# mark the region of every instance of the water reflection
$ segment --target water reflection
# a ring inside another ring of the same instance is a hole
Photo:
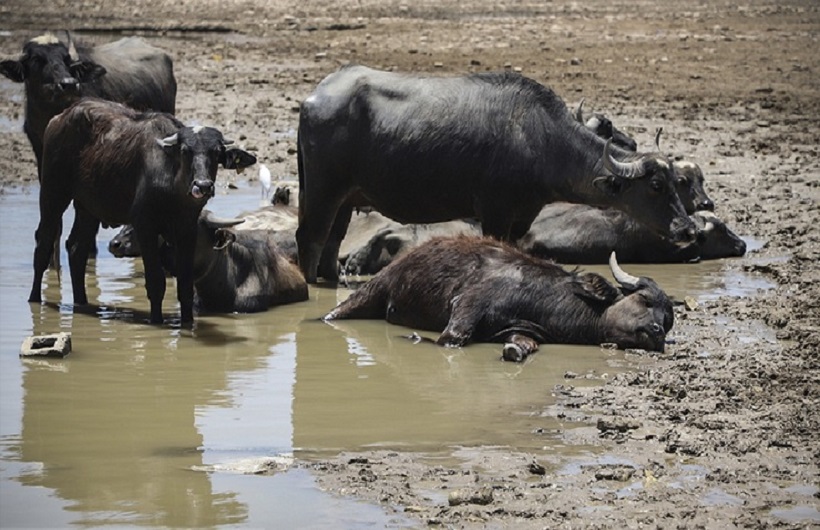
[[[162,326],[147,325],[148,309],[139,260],[116,260],[104,251],[88,265],[89,307],[73,307],[67,269],[61,279],[50,271],[43,285],[46,304],[27,304],[37,194],[0,197],[2,251],[0,260],[0,442],[2,480],[0,484],[0,527],[65,527],[73,524],[193,527],[241,524],[265,525],[281,519],[293,527],[332,528],[335,521],[349,521],[348,528],[392,525],[380,507],[333,499],[317,490],[310,477],[297,470],[273,477],[235,476],[197,471],[207,465],[291,451],[291,400],[296,351],[295,336],[307,308],[294,306],[289,313],[269,312],[256,315],[201,316],[193,330],[181,329],[172,322]],[[63,360],[19,360],[19,346],[26,335],[71,331],[74,351]],[[98,240],[102,250],[109,234],[102,233]],[[165,304],[166,314],[175,312],[175,304]]]
[[[200,315],[193,329],[180,329],[172,319],[163,326],[147,325],[149,309],[139,260],[116,260],[104,248],[115,230],[100,232],[98,258],[90,263],[87,281],[90,307],[73,307],[67,266],[61,279],[50,271],[44,281],[45,304],[27,304],[37,211],[36,188],[0,195],[0,385],[0,526],[128,525],[163,526],[269,525],[271,521],[287,521],[287,527],[357,528],[395,526],[380,508],[334,499],[319,492],[306,473],[290,471],[270,478],[200,471],[292,451],[302,457],[377,446],[436,452],[457,452],[456,446],[505,445],[524,451],[558,452],[566,450],[547,437],[533,433],[555,429],[540,413],[566,371],[602,374],[624,363],[620,353],[582,346],[546,346],[523,365],[500,362],[500,345],[473,345],[463,349],[447,349],[402,338],[409,330],[377,321],[346,321],[329,325],[316,319],[350,294],[346,289],[312,288],[310,301],[254,315]],[[675,297],[701,296],[730,287],[718,261],[693,265],[628,267],[628,272],[653,276]],[[71,331],[74,351],[64,360],[32,361],[18,359],[19,346],[26,335]],[[208,205],[219,215],[231,216],[256,206],[259,191],[249,186],[230,193],[224,190]],[[173,296],[165,297],[165,317],[178,314]],[[595,384],[578,378],[571,384]]]
[[[403,337],[409,330],[380,321],[338,321],[331,324],[314,321],[303,323],[295,338],[298,350],[293,406],[294,447],[309,454],[375,446],[435,451],[458,445],[511,445],[523,450],[543,448],[545,441],[533,432],[547,421],[536,414],[553,399],[550,394],[555,384],[564,383],[563,374],[569,370],[579,372],[611,370],[606,361],[621,354],[594,347],[554,345],[544,347],[524,365],[500,361],[500,344],[477,344],[461,349],[442,348],[430,343],[415,344]],[[348,292],[317,289],[318,306],[329,309]]]

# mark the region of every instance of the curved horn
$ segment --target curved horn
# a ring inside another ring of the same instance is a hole
[[[71,36],[70,31],[66,30],[67,42],[68,49],[70,60],[71,58],[72,63],[76,63],[80,61],[79,55],[77,51]]]
[[[610,268],[613,276],[619,284],[628,289],[632,290],[637,289],[637,286],[640,280],[636,277],[629,274],[622,270],[618,264],[615,251],[613,251],[610,256],[609,261]]]
[[[583,118],[583,110],[582,110],[584,102],[585,102],[585,98],[582,98],[579,103],[575,111],[574,116],[577,122],[582,124],[584,123]]]
[[[208,210],[203,210],[202,217],[203,222],[211,229],[220,229],[233,227],[244,222],[245,218],[222,218],[215,215]]]
[[[613,174],[613,175],[629,179],[635,179],[643,176],[646,170],[642,161],[637,161],[629,163],[624,163],[614,159],[611,154],[611,139],[608,139],[604,146],[603,161],[604,168]]]
[[[156,139],[157,143],[162,147],[171,147],[177,145],[179,140],[178,133],[174,133],[174,134],[162,139]]]
[[[660,137],[663,129],[662,127],[658,127],[655,134],[655,145],[657,150],[661,152],[661,149],[659,143]]]
[[[224,145],[232,145],[234,142],[235,141],[231,139],[227,139],[223,138],[221,142],[223,146]]]

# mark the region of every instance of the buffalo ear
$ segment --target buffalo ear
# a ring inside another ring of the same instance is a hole
[[[0,73],[12,81],[20,83],[25,81],[25,70],[21,61],[15,60],[4,60],[0,62]]]
[[[625,179],[610,175],[611,176],[604,176],[595,178],[593,183],[596,188],[608,196],[614,196],[623,192],[629,185],[629,181]]]
[[[220,158],[221,165],[226,169],[235,169],[238,174],[246,168],[255,164],[257,161],[256,157],[249,153],[239,148],[231,148],[224,151]]]
[[[215,231],[215,242],[213,248],[216,250],[221,250],[226,248],[230,245],[234,243],[236,239],[236,234],[229,230],[224,228],[221,228]]]
[[[591,301],[610,304],[617,300],[620,296],[620,291],[616,288],[600,275],[595,273],[587,273],[576,276],[575,289],[576,294]]]
[[[98,79],[107,73],[107,70],[102,66],[96,63],[84,61],[80,61],[71,65],[70,70],[75,77],[82,82],[91,82]]]

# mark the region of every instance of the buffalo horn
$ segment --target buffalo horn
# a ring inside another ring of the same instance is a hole
[[[77,51],[70,33],[67,29],[66,32],[68,47],[69,56],[72,62],[72,63],[76,63],[80,61],[79,55]]]
[[[642,177],[645,173],[645,169],[642,162],[638,161],[627,163],[621,162],[613,158],[611,152],[611,139],[607,139],[604,147],[603,160],[604,167],[615,176],[630,179],[634,179]]]
[[[585,102],[585,98],[582,98],[579,103],[574,114],[575,118],[577,122],[582,124],[584,123],[583,118],[583,110],[582,110],[584,102]]]
[[[227,139],[223,138],[222,140],[222,144],[225,145],[232,145],[234,142],[235,141],[231,139]]]
[[[212,229],[216,229],[229,228],[245,222],[245,218],[223,218],[215,216],[211,211],[207,211],[203,213],[204,221],[207,226]]]
[[[639,278],[631,275],[622,270],[618,264],[615,251],[613,251],[610,256],[609,263],[613,276],[619,284],[628,289],[633,290],[637,289],[637,286],[639,282]]]
[[[174,134],[162,139],[157,139],[157,143],[162,147],[171,147],[177,145],[179,140],[178,133],[174,133]]]
[[[661,134],[663,129],[662,127],[658,127],[655,134],[655,145],[657,150],[660,151],[660,147],[659,142]]]

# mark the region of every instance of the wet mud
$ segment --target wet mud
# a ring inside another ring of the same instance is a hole
[[[701,165],[718,214],[735,231],[754,243],[744,258],[715,262],[724,283],[691,307],[678,306],[671,344],[664,354],[626,353],[627,369],[587,385],[584,370],[566,370],[562,381],[550,386],[551,399],[532,412],[532,432],[545,441],[541,449],[483,445],[407,451],[395,447],[297,454],[292,466],[309,470],[319,486],[336,495],[373,502],[421,527],[494,528],[590,527],[595,528],[807,528],[818,524],[818,406],[820,402],[820,230],[820,138],[815,121],[820,109],[819,72],[820,8],[814,1],[673,2],[403,2],[388,0],[318,3],[236,1],[231,3],[150,0],[118,8],[86,2],[71,7],[73,27],[84,40],[101,43],[135,31],[173,54],[179,83],[178,114],[184,122],[216,125],[258,155],[277,179],[296,175],[295,132],[299,103],[323,77],[348,61],[404,71],[450,74],[511,68],[553,87],[571,106],[584,97],[587,111],[604,112],[648,150],[656,127],[663,127],[661,149]],[[20,127],[24,110],[20,90],[3,78],[0,85],[0,190],[26,189],[36,182],[34,157]],[[66,3],[52,2],[33,11],[28,2],[12,0],[1,7],[0,50],[9,55],[43,28],[64,28]],[[227,181],[254,177],[222,175]]]

